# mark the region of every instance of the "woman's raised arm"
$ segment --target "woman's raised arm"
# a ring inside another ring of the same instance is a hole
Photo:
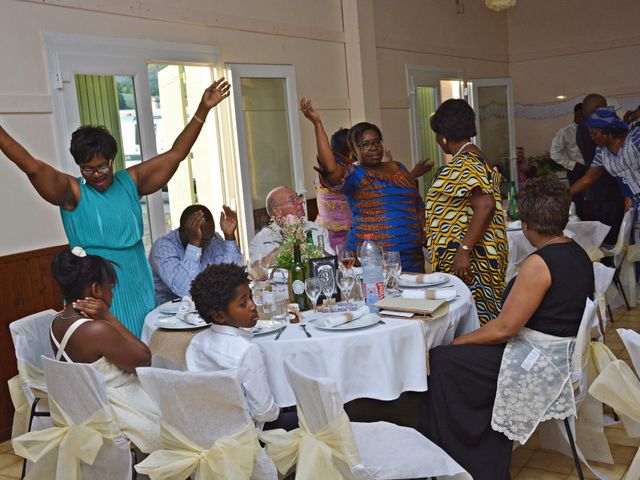
[[[40,196],[45,200],[53,205],[60,206],[68,210],[73,210],[77,205],[80,195],[80,190],[77,180],[71,176],[57,170],[50,165],[35,158],[0,126],[0,150],[19,168],[25,173]]]
[[[210,110],[230,95],[230,85],[224,78],[220,78],[205,90],[197,110],[194,116],[178,136],[169,150],[149,160],[140,163],[127,169],[137,186],[138,194],[142,196],[153,193],[163,187],[169,181],[176,171],[181,161],[185,159],[191,150],[201,131],[205,120]]]
[[[322,175],[330,185],[337,185],[341,180],[344,173],[342,168],[336,161],[335,156],[331,148],[328,137],[324,128],[319,114],[313,107],[311,100],[303,98],[300,101],[300,107],[304,116],[313,124],[317,147],[318,160],[322,167]]]

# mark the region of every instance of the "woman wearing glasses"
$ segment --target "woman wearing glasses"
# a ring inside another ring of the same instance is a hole
[[[139,197],[153,193],[162,188],[173,175],[196,141],[209,111],[230,94],[230,85],[222,77],[206,89],[194,116],[177,138],[169,150],[149,160],[114,173],[113,162],[118,146],[112,135],[102,126],[82,126],[72,134],[70,152],[80,169],[81,176],[77,178],[57,170],[48,163],[35,158],[0,126],[0,150],[25,173],[36,190],[46,201],[59,207],[65,232],[71,247],[81,246],[91,255],[98,255],[116,263],[118,282],[115,288],[111,312],[133,333],[139,338],[145,315],[155,306],[153,283],[142,240],[143,223]]]
[[[353,225],[348,234],[344,249],[355,250],[362,245],[365,235],[372,234],[374,241],[386,250],[400,252],[403,271],[424,272],[424,256],[422,250],[424,223],[424,205],[418,191],[415,172],[409,172],[401,163],[393,161],[383,162],[384,152],[381,132],[377,126],[366,122],[357,123],[349,131],[348,143],[356,164],[337,163],[319,115],[310,101],[303,98],[300,102],[302,113],[314,124],[319,160],[322,167],[321,183],[344,194],[349,202],[353,215]],[[422,175],[431,165],[422,161],[417,174]]]

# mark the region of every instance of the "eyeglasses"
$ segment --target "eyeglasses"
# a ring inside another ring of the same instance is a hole
[[[365,152],[371,150],[372,148],[376,148],[382,146],[382,141],[381,139],[377,139],[371,142],[366,142],[359,145],[357,146],[360,148]]]
[[[285,202],[276,205],[276,207],[282,206],[288,204],[294,206],[299,202],[303,200],[304,196],[303,194],[298,194],[294,196],[290,196]]]
[[[112,160],[109,160],[108,164],[100,167],[95,168],[83,168],[80,170],[82,174],[89,177],[94,175],[96,172],[101,175],[108,173],[111,169]]]

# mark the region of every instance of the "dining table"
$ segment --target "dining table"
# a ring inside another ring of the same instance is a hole
[[[611,227],[598,221],[582,221],[576,218],[570,219],[564,231],[565,235],[571,238],[583,248],[587,253],[601,246]],[[507,282],[516,275],[520,267],[527,257],[537,249],[526,239],[519,221],[507,224],[507,236],[509,249],[506,279]]]
[[[428,350],[436,346],[448,344],[457,336],[474,330],[479,327],[477,312],[470,291],[462,281],[454,276],[445,274],[448,288],[454,288],[458,295],[453,300],[446,302],[431,315],[406,318],[376,314],[374,320],[363,326],[353,321],[353,329],[347,324],[342,328],[322,328],[322,320],[331,313],[300,312],[300,323],[284,322],[283,327],[252,336],[252,341],[259,345],[264,355],[268,379],[276,403],[281,407],[295,406],[295,397],[287,381],[284,369],[284,359],[298,352],[310,352],[323,358],[330,377],[336,381],[345,402],[359,398],[371,398],[379,400],[394,400],[405,391],[427,391]],[[150,346],[154,359],[154,365],[169,368],[185,368],[184,356],[191,338],[209,326],[180,329],[167,328],[167,304],[163,304],[146,316],[141,339]]]

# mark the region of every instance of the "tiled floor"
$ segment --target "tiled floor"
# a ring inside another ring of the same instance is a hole
[[[511,470],[512,480],[565,480],[578,478],[573,459],[555,452],[540,449],[537,437],[534,435],[526,445],[515,450],[512,457]],[[614,465],[592,463],[593,466],[612,480],[621,480],[624,476],[640,445],[640,438],[633,439],[628,437],[623,427],[619,423],[604,428],[610,443],[614,461]],[[616,309],[614,313],[615,323],[608,325],[606,343],[612,351],[618,358],[626,361],[631,365],[629,356],[621,340],[615,332],[615,328],[630,328],[640,332],[640,306],[628,312],[622,308]],[[0,444],[0,480],[19,480],[22,466],[22,459],[14,455],[9,442]],[[380,414],[380,405],[376,404],[376,408],[364,408],[368,411]],[[398,419],[398,423],[412,424],[415,419]],[[591,479],[595,478],[588,470],[583,469],[586,478]],[[367,414],[359,409],[361,414],[359,420],[366,420]],[[415,398],[407,400],[408,404],[414,402]]]

